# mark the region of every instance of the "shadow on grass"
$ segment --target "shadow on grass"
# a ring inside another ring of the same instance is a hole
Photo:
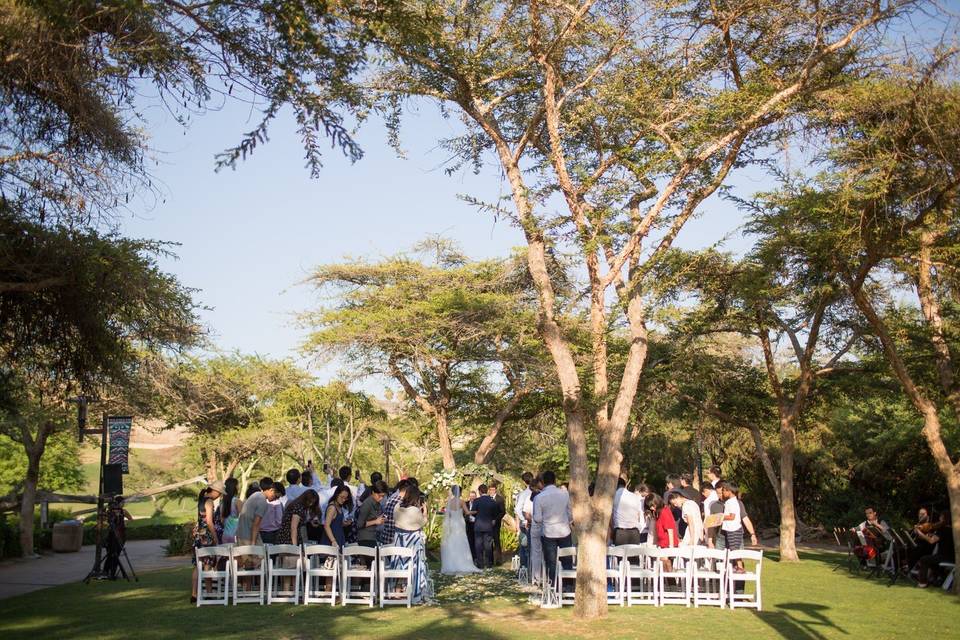
[[[834,623],[826,613],[830,608],[823,605],[810,603],[790,602],[776,605],[775,611],[766,611],[756,614],[759,619],[778,633],[781,637],[800,640],[820,640],[829,637],[824,633],[829,630],[848,635],[846,631]]]

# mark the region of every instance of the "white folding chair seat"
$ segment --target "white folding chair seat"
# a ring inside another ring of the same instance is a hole
[[[328,603],[332,606],[336,604],[339,595],[340,581],[341,561],[338,548],[331,545],[314,544],[304,547],[303,554],[303,566],[305,574],[303,604],[318,603]],[[326,567],[328,557],[334,558],[332,567]],[[328,580],[330,581],[330,589],[325,588]]]
[[[300,546],[289,544],[272,544],[266,545],[267,563],[267,593],[266,600],[267,604],[278,603],[290,603],[299,604],[300,598],[303,564]],[[293,590],[284,589],[284,582],[292,578]],[[285,566],[293,563],[292,567]]]
[[[750,550],[733,550],[728,552],[727,575],[727,592],[731,609],[738,608],[755,608],[759,611],[762,610],[761,585],[761,576],[763,555],[762,551]],[[745,567],[744,573],[738,573],[734,571],[736,560],[755,561],[755,565],[752,571]],[[755,593],[749,593],[744,588],[744,593],[736,593],[735,582],[744,582],[744,587],[749,582],[755,582]]]
[[[693,603],[695,608],[703,605],[725,607],[726,601],[727,550],[712,549],[704,546],[694,546],[691,564],[692,570],[691,578],[693,591]]]
[[[623,607],[625,599],[624,594],[625,557],[626,545],[608,547],[606,559],[607,599],[609,604],[617,604]]]
[[[247,545],[243,546],[234,546],[231,551],[231,564],[233,591],[233,604],[248,603],[264,604],[266,569],[267,560],[265,550],[262,545]],[[255,563],[255,567],[246,567],[251,563]]]
[[[379,577],[380,608],[386,605],[406,605],[408,608],[412,606],[414,550],[407,547],[397,546],[386,546],[379,549],[378,573]],[[394,585],[402,581],[405,589],[401,592],[395,591],[388,593],[387,580],[392,580]],[[387,597],[398,595],[402,597]],[[404,566],[390,566],[403,564]],[[400,561],[406,558],[406,562]]]
[[[627,606],[642,604],[657,605],[659,598],[657,571],[659,564],[655,564],[648,554],[649,547],[645,545],[626,545],[624,551],[624,584]]]
[[[376,600],[376,595],[378,559],[378,549],[356,545],[347,545],[342,549],[341,560],[341,604],[365,604],[372,608]],[[368,565],[360,562],[360,558],[367,558]],[[361,583],[361,588],[355,590],[354,583]],[[362,581],[366,581],[366,589],[362,588]]]
[[[690,581],[692,547],[673,547],[671,548],[659,548],[648,551],[650,558],[655,558],[657,563],[658,601],[660,606],[668,604],[683,604],[689,607],[691,603],[691,579]],[[669,572],[662,562],[663,558],[670,558],[672,568]],[[676,585],[669,584],[667,580],[674,580]]]
[[[198,578],[197,593],[197,606],[208,605],[227,605],[229,600],[231,576],[230,547],[225,544],[216,546],[197,548],[195,553]],[[212,561],[213,567],[209,569],[204,568],[203,560]],[[210,589],[206,588],[209,582]]]
[[[564,548],[559,548],[557,553],[555,587],[557,596],[561,607],[565,604],[575,604],[575,590],[577,574],[577,566],[576,562],[577,552],[577,547],[566,547]],[[572,568],[568,569],[564,569],[561,560],[566,557],[572,558]],[[574,590],[569,592],[564,591],[564,583],[568,581],[572,581],[574,585]]]

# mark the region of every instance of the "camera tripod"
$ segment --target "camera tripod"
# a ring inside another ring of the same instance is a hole
[[[94,566],[84,579],[83,583],[89,583],[91,579],[102,580],[106,579],[113,580],[117,579],[117,569],[125,580],[130,581],[131,574],[135,582],[139,581],[125,548],[126,539],[122,539],[113,520],[108,513],[106,523],[110,530],[103,540],[101,535],[102,527],[98,521],[97,544],[95,555]],[[126,561],[130,576],[124,567],[122,559]],[[106,551],[106,559],[101,555],[104,550]],[[111,507],[108,511],[113,511],[116,507]],[[119,517],[123,517],[121,508]],[[111,546],[111,536],[114,542]]]

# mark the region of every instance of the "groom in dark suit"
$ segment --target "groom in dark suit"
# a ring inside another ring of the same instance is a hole
[[[494,499],[487,494],[489,488],[485,485],[481,485],[478,489],[479,497],[473,501],[473,509],[476,513],[474,527],[474,542],[478,568],[485,569],[492,565],[493,544],[493,537],[496,521],[500,512],[500,508]]]

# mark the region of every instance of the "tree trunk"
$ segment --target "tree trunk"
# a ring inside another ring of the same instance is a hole
[[[218,457],[216,452],[211,451],[207,453],[206,468],[206,475],[208,484],[218,479]]]
[[[955,567],[960,567],[960,470],[955,465],[952,473],[947,479],[947,486],[952,522],[952,533],[955,549],[955,554],[954,561]],[[955,576],[953,587],[953,594],[960,596],[960,576]]]
[[[795,431],[792,420],[781,419],[781,451],[780,474],[779,502],[780,516],[780,532],[779,549],[781,562],[798,562],[799,558],[796,546],[796,534],[797,524],[794,495],[794,468],[795,446]]]
[[[36,452],[35,447],[27,449],[28,465],[23,487],[23,491],[20,508],[19,537],[22,557],[26,558],[34,556],[34,515],[39,476],[39,465],[42,452]]]
[[[474,460],[475,464],[486,465],[496,448],[498,435],[506,421],[523,396],[515,393],[497,413],[494,420],[494,424],[491,430],[486,434],[474,455]]]
[[[445,408],[438,408],[435,414],[435,421],[444,470],[452,470],[456,468],[455,460],[449,433],[447,412]]]

